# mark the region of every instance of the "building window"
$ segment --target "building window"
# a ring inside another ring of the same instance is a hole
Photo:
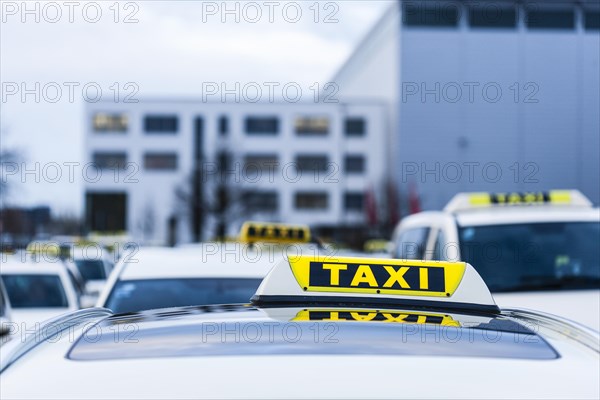
[[[218,171],[222,174],[224,174],[228,172],[229,171],[232,164],[232,159],[233,157],[231,153],[223,150],[218,152],[216,156],[217,164]]]
[[[247,173],[252,173],[252,171],[274,171],[278,166],[278,156],[275,154],[255,154],[253,155],[246,155],[244,159],[244,171]]]
[[[346,155],[344,161],[344,170],[347,174],[351,174],[362,173],[365,171],[365,160],[364,156],[360,155]]]
[[[296,157],[296,167],[299,172],[328,172],[328,157],[325,155],[300,155]]]
[[[328,194],[324,192],[300,192],[295,194],[295,208],[301,210],[322,210],[328,208]]]
[[[344,209],[347,211],[355,211],[362,212],[364,205],[364,194],[359,192],[348,192],[344,194]]]
[[[430,5],[426,5],[422,2],[412,2],[403,3],[403,25],[410,27],[457,27],[459,18],[458,4],[441,1]]]
[[[298,117],[295,121],[295,130],[296,134],[309,136],[316,135],[327,135],[329,131],[329,119],[325,117]]]
[[[584,12],[584,25],[586,30],[600,30],[600,11],[594,11],[588,10]]]
[[[532,10],[527,13],[527,26],[531,29],[575,29],[575,16],[573,10]]]
[[[177,170],[177,154],[173,153],[145,153],[144,156],[144,168],[147,170]]]
[[[345,136],[364,136],[366,133],[366,121],[362,118],[347,118],[345,121]]]
[[[106,132],[126,132],[128,129],[128,117],[123,114],[116,114],[98,113],[93,116],[93,127],[94,131],[99,133]]]
[[[96,168],[103,169],[125,169],[127,162],[127,154],[124,152],[97,152],[93,154],[93,162]]]
[[[469,21],[471,27],[480,28],[516,28],[516,10],[513,8],[499,7],[496,5],[493,6],[473,7],[469,9]]]
[[[279,131],[279,121],[277,117],[247,117],[245,120],[245,130],[247,134],[260,135],[276,135]]]
[[[245,206],[250,212],[266,212],[273,213],[278,211],[279,202],[278,199],[278,193],[274,191],[247,191],[242,194],[242,199]]]
[[[224,116],[220,116],[218,120],[218,131],[220,136],[226,136],[229,132],[229,122],[228,117]]]
[[[145,132],[152,133],[176,133],[178,130],[178,117],[175,115],[149,115],[144,118],[144,128]]]

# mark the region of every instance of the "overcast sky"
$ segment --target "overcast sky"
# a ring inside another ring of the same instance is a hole
[[[0,78],[2,85],[0,124],[2,131],[0,147],[20,149],[29,170],[35,171],[35,163],[39,163],[39,172],[25,173],[23,164],[8,180],[13,184],[6,204],[21,205],[50,205],[56,213],[82,213],[83,195],[80,169],[74,169],[74,183],[69,182],[69,169],[63,164],[71,162],[83,163],[84,102],[81,89],[88,83],[88,96],[95,97],[94,87],[100,87],[103,100],[114,95],[116,81],[120,98],[133,91],[132,87],[124,88],[126,83],[133,82],[139,91],[134,98],[165,96],[201,96],[202,82],[297,82],[304,88],[316,82],[326,82],[346,59],[356,45],[389,5],[389,1],[296,2],[259,2],[141,1],[116,3],[112,1],[84,2],[30,2],[24,10],[21,2],[3,1],[0,34]],[[61,165],[62,177],[55,179],[52,161]],[[32,91],[23,97],[23,88]]]

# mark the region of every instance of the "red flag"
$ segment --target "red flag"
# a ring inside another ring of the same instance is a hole
[[[371,186],[367,191],[365,197],[365,209],[367,222],[369,226],[375,226],[377,223],[377,210],[374,191]]]
[[[413,214],[421,212],[421,210],[420,199],[416,188],[416,184],[412,181],[409,185],[409,208],[410,214]]]
[[[389,181],[387,186],[389,217],[389,224],[393,227],[397,224],[400,219],[398,195],[396,187],[392,181]]]

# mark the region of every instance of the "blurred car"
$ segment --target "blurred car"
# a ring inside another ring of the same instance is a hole
[[[9,343],[0,356],[0,383],[4,398],[17,398],[419,398],[594,398],[600,396],[600,361],[598,333],[553,316],[520,310],[500,311],[478,273],[469,264],[354,258],[300,256],[280,261],[265,278],[249,304],[183,307],[119,314],[103,309],[82,310],[51,322],[36,333],[42,335],[22,343]],[[63,335],[43,336],[51,327],[63,326]]]
[[[62,264],[66,271],[73,286],[77,293],[78,299],[85,295],[85,283],[83,278],[74,262],[72,261],[71,252],[72,242],[68,244],[52,240],[36,240],[28,243],[26,250],[26,255],[34,260],[39,260],[51,262],[56,262]]]
[[[502,306],[516,306],[535,309],[566,316],[600,331],[600,253],[597,248],[600,241],[600,210],[594,207],[579,191],[558,191],[527,193],[467,193],[457,194],[442,211],[423,212],[404,218],[396,228],[393,237],[393,258],[412,259],[465,261],[477,266],[478,271]]]
[[[0,336],[7,334],[10,330],[10,324],[12,320],[11,313],[11,308],[10,303],[3,284],[0,278]]]
[[[230,254],[224,252],[228,245],[219,243],[208,243],[197,247],[181,248],[164,248],[156,247],[140,248],[134,255],[125,255],[117,265],[98,301],[97,306],[108,308],[118,313],[129,312],[158,308],[194,305],[228,303],[242,303],[248,301],[272,265],[266,262],[258,263],[256,257],[260,256],[253,250],[247,250],[248,259],[243,255],[240,247],[230,244]]]
[[[79,308],[79,298],[66,269],[62,263],[30,258],[23,259],[18,255],[4,257],[0,264],[0,275],[8,296],[12,311],[12,321],[21,333],[28,329],[33,329],[36,324],[56,316]]]
[[[285,248],[281,244],[307,243],[310,239],[310,235],[304,227],[279,224],[264,224],[255,222],[246,224],[242,227],[240,242],[210,243],[174,248],[142,248],[124,256],[117,264],[96,306],[108,308],[118,313],[160,308],[181,306],[248,302],[263,278],[274,264],[285,256]]]
[[[104,249],[99,246],[78,246],[73,247],[71,257],[82,279],[84,286],[84,292],[81,299],[82,307],[91,307],[95,305],[105,285],[114,265]]]

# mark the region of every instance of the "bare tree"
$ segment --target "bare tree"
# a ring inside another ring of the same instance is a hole
[[[215,160],[201,162],[198,169],[192,172],[187,180],[176,188],[175,194],[178,204],[182,205],[188,212],[186,214],[190,220],[194,241],[201,242],[201,231],[207,222],[214,222],[214,237],[220,240],[225,239],[229,227],[251,214],[253,210],[249,206],[247,200],[254,190],[236,181],[235,174],[230,173],[234,161],[232,154],[226,151],[221,151],[217,155]]]
[[[10,191],[11,186],[8,180],[8,175],[13,173],[19,168],[18,163],[22,161],[22,156],[20,151],[16,149],[5,147],[4,142],[7,134],[6,130],[0,128],[0,208],[3,206],[4,202]]]

